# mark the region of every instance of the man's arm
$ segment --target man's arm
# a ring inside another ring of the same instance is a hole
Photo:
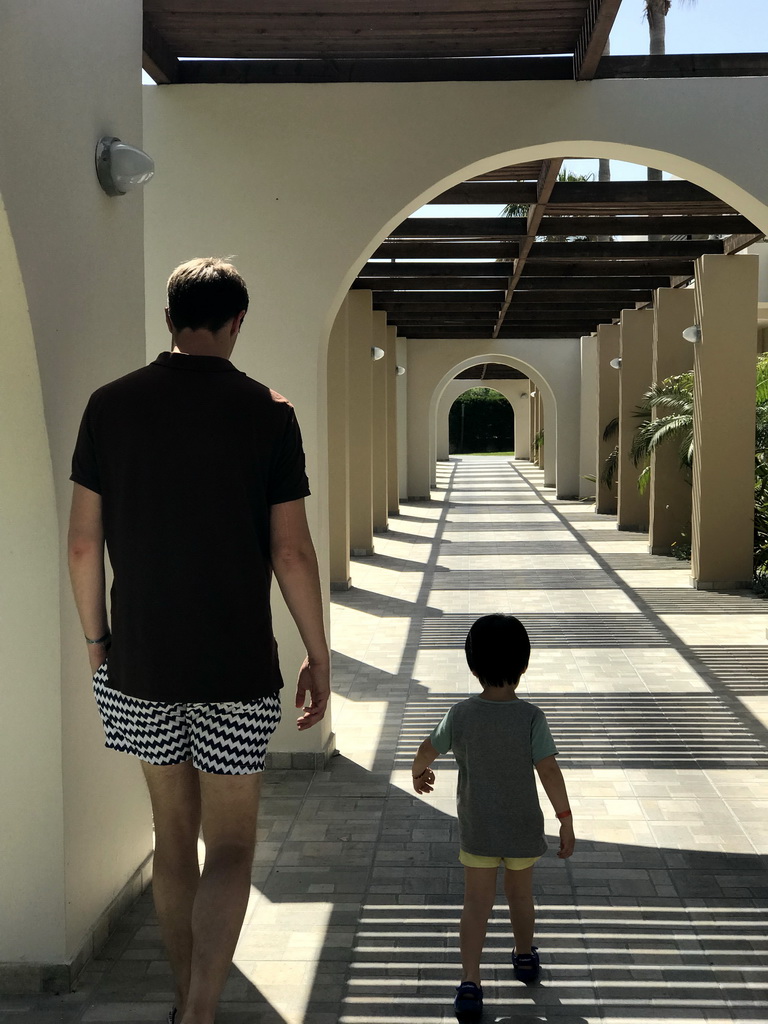
[[[303,730],[310,727],[323,718],[330,695],[330,655],[325,634],[321,590],[316,555],[308,527],[303,499],[272,505],[270,521],[270,543],[272,568],[287,606],[296,624],[308,654],[300,669],[296,695],[296,708],[304,708],[307,692],[311,698],[309,706],[297,721],[298,729]]]
[[[92,639],[99,639],[109,632],[106,607],[104,553],[104,538],[101,495],[75,483],[73,492],[68,539],[68,550],[70,577],[76,604],[85,636]],[[91,666],[94,672],[106,659],[107,643],[97,644],[88,644],[88,653]]]

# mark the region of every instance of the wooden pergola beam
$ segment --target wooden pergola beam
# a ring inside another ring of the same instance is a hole
[[[486,302],[494,302],[497,307],[503,300],[505,294],[503,289],[495,290],[473,290],[468,288],[464,290],[448,291],[442,292],[414,290],[398,294],[394,296],[391,291],[372,291],[374,305],[382,303],[397,302],[407,304],[438,301],[442,303],[454,303],[470,301]]]
[[[514,57],[470,58],[316,59],[195,60],[181,62],[179,81],[187,84],[230,83],[435,82],[440,81],[538,81],[574,80],[574,58],[570,56]],[[602,57],[594,74],[594,79],[694,78],[703,77],[751,77],[768,75],[768,53],[761,52],[748,54],[724,54]]]
[[[660,275],[667,276],[693,273],[693,262],[689,260],[624,260],[602,259],[566,260],[550,260],[528,257],[524,271],[526,279],[533,277],[559,277],[565,275],[588,278],[610,276],[625,276],[629,274],[640,277],[645,276]]]
[[[511,263],[505,262],[461,262],[447,263],[439,262],[429,263],[400,261],[395,263],[387,262],[367,262],[359,273],[359,278],[374,279],[381,277],[392,278],[421,276],[460,277],[498,277],[503,278],[509,275]]]
[[[657,259],[674,260],[694,260],[705,254],[721,254],[723,250],[723,241],[718,239],[706,240],[677,240],[672,239],[656,241],[566,242],[535,242],[529,255],[529,260],[544,258],[552,260],[586,259],[643,260]]]
[[[736,254],[751,245],[764,240],[765,236],[761,234],[759,235],[749,233],[745,234],[735,234],[723,239],[723,250],[724,254],[729,255]]]
[[[576,42],[573,60],[574,79],[579,80],[590,80],[594,77],[602,57],[622,0],[590,0],[583,24]]]
[[[594,79],[627,79],[721,77],[755,77],[768,75],[768,52],[748,53],[694,54],[641,55],[637,56],[605,56],[594,74]]]
[[[585,203],[597,205],[698,203],[708,203],[723,205],[719,198],[705,189],[690,182],[681,180],[585,182],[556,182],[550,200],[553,207],[559,204],[574,205]],[[512,203],[529,204],[536,201],[536,183],[532,181],[512,181],[468,181],[450,189],[431,200],[430,204],[469,204]]]
[[[180,69],[181,63],[165,40],[157,30],[148,15],[144,13],[143,20],[143,42],[142,67],[157,84],[174,84],[180,81]]]
[[[705,254],[720,254],[724,252],[723,241],[719,239],[680,241],[670,239],[657,241],[569,242],[534,242],[528,260],[545,258],[552,260],[593,259],[610,259],[614,260],[637,259],[693,260]],[[519,254],[518,242],[434,241],[422,240],[418,241],[386,241],[371,255],[373,260],[388,259],[408,260],[425,259],[445,259],[466,260],[475,258],[501,260],[515,259]],[[754,235],[732,236],[745,240],[742,248],[756,239]]]
[[[491,241],[522,240],[531,236],[529,230],[532,216],[539,216],[538,234],[552,236],[636,236],[640,234],[678,235],[741,234],[760,234],[760,230],[746,218],[738,214],[670,216],[653,215],[641,218],[629,216],[557,216],[555,206],[547,206],[546,213],[529,208],[528,218],[517,217],[471,218],[409,218],[394,229],[390,238],[420,240],[464,240]]]
[[[443,259],[515,259],[519,253],[519,244],[515,241],[492,242],[460,241],[437,241],[422,240],[418,241],[385,241],[372,255],[371,259],[422,259],[426,258]]]
[[[494,329],[493,338],[498,337],[517,285],[525,267],[527,257],[530,252],[540,228],[546,207],[555,185],[563,162],[562,159],[544,161],[537,185],[537,201],[528,208],[526,237],[521,241],[519,256],[514,265],[514,270],[509,280],[505,297]]]
[[[458,292],[463,289],[485,289],[493,291],[503,290],[503,283],[505,279],[497,276],[482,277],[452,277],[448,276],[436,277],[421,276],[412,278],[357,278],[350,287],[354,289],[362,289],[375,291],[421,291],[433,289],[436,291],[447,290]],[[493,268],[494,264],[484,264],[488,268]]]

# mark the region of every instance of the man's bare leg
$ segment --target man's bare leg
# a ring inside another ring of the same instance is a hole
[[[228,975],[249,898],[262,774],[231,776],[209,774],[200,772],[200,784],[203,834],[206,850],[204,867],[192,910],[192,938],[191,981],[179,1024],[213,1024],[216,1007]]]
[[[177,1008],[179,1016],[186,1003],[189,989],[193,941],[192,913],[200,878],[197,847],[201,816],[199,776],[191,761],[171,766],[157,766],[141,762],[152,802],[155,830],[155,846],[153,876],[153,896],[161,933],[168,955],[175,983]]]

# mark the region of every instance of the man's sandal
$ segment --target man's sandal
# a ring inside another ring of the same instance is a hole
[[[482,988],[471,982],[467,981],[462,983],[457,989],[456,996],[454,1002],[454,1009],[457,1015],[472,1015],[479,1016],[482,1011],[483,999]]]
[[[177,1008],[175,1006],[169,1011],[167,1019],[167,1024],[175,1024],[176,1016],[177,1012]]]

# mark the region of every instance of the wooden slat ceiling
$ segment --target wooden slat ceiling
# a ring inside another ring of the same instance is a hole
[[[650,303],[655,288],[681,286],[692,279],[695,259],[707,253],[735,253],[762,236],[755,226],[715,196],[687,181],[557,182],[561,160],[509,167],[466,182],[437,197],[432,203],[523,204],[520,217],[408,218],[385,240],[362,270],[352,287],[372,290],[375,309],[387,311],[389,323],[410,338],[562,337],[589,334],[600,324],[616,320],[622,309]]]
[[[176,55],[219,58],[315,58],[336,59],[367,56],[371,58],[551,54],[573,53],[590,5],[589,0],[483,0],[482,5],[468,0],[144,0],[144,13]]]
[[[145,68],[160,82],[199,80],[200,69],[184,68],[178,58],[196,58],[230,65],[219,69],[219,80],[215,67],[204,68],[205,81],[226,81],[239,74],[248,81],[248,67],[235,68],[228,62],[245,61],[283,62],[283,69],[273,69],[279,80],[285,80],[285,61],[357,62],[460,58],[504,58],[566,54],[571,59],[571,77],[592,79],[622,0],[483,0],[482,4],[468,0],[143,0]],[[301,79],[301,67],[288,71]]]

